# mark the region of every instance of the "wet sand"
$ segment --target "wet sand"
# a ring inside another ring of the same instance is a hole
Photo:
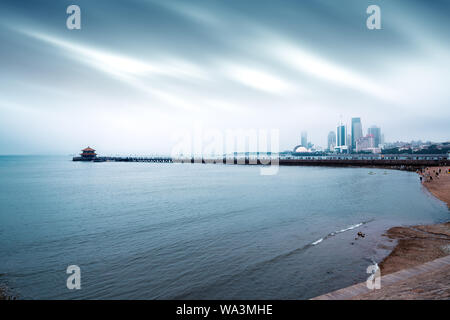
[[[445,256],[450,255],[450,221],[442,224],[413,226],[407,227],[393,227],[386,232],[385,236],[393,240],[397,241],[397,245],[391,253],[379,264],[382,277],[389,274],[402,270],[412,268]],[[441,269],[418,276],[413,277],[395,284],[361,295],[351,298],[354,299],[450,299],[450,267],[443,267]],[[431,167],[418,174],[422,177],[422,184],[435,196],[446,203],[450,210],[450,173],[448,173],[449,167],[440,167],[441,171],[436,177],[436,172],[440,172],[438,167]]]
[[[319,300],[338,299],[368,300],[423,299],[433,299],[446,300],[450,299],[450,262],[448,258],[450,254],[450,221],[440,224],[390,228],[384,235],[392,241],[396,241],[396,246],[393,250],[379,265],[381,272],[381,288],[376,290],[368,290],[365,283],[361,283],[314,298]],[[430,167],[418,173],[424,187],[437,198],[447,203],[450,211],[450,167]],[[442,263],[443,259],[447,262]]]
[[[380,264],[382,274],[387,274],[418,265],[450,254],[450,222],[439,224],[422,226],[400,227],[395,227],[388,230],[385,235],[390,238],[397,241],[397,245],[388,257],[385,258]],[[450,209],[450,175],[448,172],[449,167],[441,167],[441,172],[437,178],[435,173],[440,169],[437,167],[431,167],[421,173],[423,186],[427,188],[431,193],[441,200],[447,203]],[[433,180],[429,180],[429,176],[433,176]]]
[[[439,224],[422,226],[400,227],[395,227],[390,229],[386,232],[386,236],[397,241],[397,244],[393,251],[379,264],[383,276],[406,268],[410,268],[424,263],[433,260],[443,257],[450,254],[450,222]]]

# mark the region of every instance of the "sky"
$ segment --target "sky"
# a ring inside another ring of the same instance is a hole
[[[110,1],[105,0],[35,1],[2,0],[0,4],[0,154],[75,154],[88,145],[104,155],[127,154],[169,154],[182,135],[198,130],[278,130],[280,150],[290,150],[300,143],[302,131],[308,131],[308,141],[325,148],[328,134],[341,121],[349,125],[352,117],[360,117],[364,134],[371,125],[379,126],[387,141],[450,141],[450,36],[450,2],[443,0],[424,1],[404,0],[307,0],[303,1],[273,0],[144,0]],[[70,30],[66,28],[67,6],[77,4],[81,10],[81,30]],[[374,4],[381,8],[381,30],[370,30],[366,27],[367,7]]]

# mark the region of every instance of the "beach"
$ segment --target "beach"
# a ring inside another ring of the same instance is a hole
[[[450,254],[450,222],[431,225],[419,225],[407,227],[392,227],[385,234],[390,240],[397,241],[397,245],[391,253],[379,264],[382,276],[394,273],[401,270],[410,269],[423,264],[446,256]],[[414,276],[399,282],[365,294],[355,296],[351,299],[450,299],[450,265],[420,275]],[[418,173],[422,178],[422,183],[434,196],[443,201],[450,207],[450,178],[449,167],[434,167],[426,169]]]
[[[446,202],[450,209],[450,175],[448,172],[450,169],[450,167],[446,167],[442,167],[430,168],[425,169],[423,173],[419,173],[423,178],[423,184],[434,196],[443,201]],[[429,181],[425,181],[425,177],[433,177],[433,180]],[[436,171],[439,175],[436,178]],[[439,173],[439,169],[442,171]]]
[[[389,238],[398,242],[398,244],[388,257],[385,258],[380,264],[382,274],[388,274],[405,268],[409,268],[444,256],[450,254],[449,248],[450,242],[450,222],[433,225],[404,227],[395,227],[388,230],[385,235]],[[450,175],[448,171],[450,167],[437,167],[424,169],[423,173],[419,173],[422,178],[422,183],[424,187],[439,199],[447,203],[450,209]],[[428,180],[429,175],[435,178],[432,180]],[[442,171],[436,178],[436,172]]]

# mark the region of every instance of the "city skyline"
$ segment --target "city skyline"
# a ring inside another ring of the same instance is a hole
[[[3,49],[0,53],[0,146],[2,154],[72,154],[88,143],[108,154],[121,153],[129,154],[170,153],[174,143],[173,133],[195,130],[196,125],[224,132],[229,129],[278,129],[280,138],[280,150],[287,150],[298,144],[301,131],[307,131],[310,143],[326,148],[329,130],[334,130],[341,113],[348,119],[360,116],[367,128],[374,124],[379,125],[389,141],[405,140],[448,141],[450,112],[447,85],[450,75],[444,72],[450,65],[450,41],[445,31],[450,27],[443,1],[436,1],[432,8],[419,1],[380,2],[383,20],[381,30],[368,30],[366,9],[372,1],[340,1],[319,0],[312,2],[280,1],[243,2],[237,1],[171,1],[133,0],[123,4],[106,1],[75,1],[81,7],[81,30],[67,30],[66,24],[68,1],[52,2],[37,0],[25,8],[15,1],[7,0],[0,4],[0,39]]]
[[[340,118],[335,129],[328,132],[326,146],[316,145],[308,141],[308,131],[302,131],[301,134],[300,144],[295,146],[293,150],[296,153],[297,148],[302,146],[307,150],[299,152],[319,152],[324,151],[342,153],[368,152],[379,153],[386,148],[398,147],[407,149],[409,145],[416,145],[423,146],[433,144],[448,144],[450,141],[422,141],[421,139],[415,140],[402,141],[398,140],[394,141],[386,141],[384,132],[380,126],[374,124],[364,128],[362,124],[361,117],[351,117],[349,122],[345,121],[340,114]]]

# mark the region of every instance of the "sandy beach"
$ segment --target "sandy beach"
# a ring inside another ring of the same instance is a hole
[[[450,300],[450,221],[432,225],[420,225],[405,227],[392,227],[383,235],[391,241],[396,241],[396,246],[392,251],[379,265],[381,272],[381,288],[376,290],[369,290],[364,282],[316,297],[313,300],[430,300]],[[419,178],[424,187],[439,199],[446,202],[450,210],[450,167],[434,167],[419,171]]]
[[[395,227],[388,230],[385,235],[391,239],[397,240],[398,244],[388,257],[383,260],[380,264],[382,274],[388,274],[405,268],[409,268],[444,256],[450,254],[449,248],[450,242],[450,222],[439,224],[422,226],[400,227]],[[447,203],[450,209],[450,173],[448,173],[449,167],[435,167],[429,168],[418,174],[422,177],[422,184],[435,196],[439,199]],[[434,179],[429,179],[430,176]]]
[[[435,168],[428,168],[422,173],[418,173],[422,176],[423,184],[431,193],[439,199],[447,203],[450,210],[450,175],[449,173],[450,167],[437,167]],[[432,176],[432,180],[428,179]],[[440,168],[440,173],[438,172]],[[436,173],[438,174],[436,178]]]
[[[390,239],[397,241],[397,245],[391,253],[380,263],[381,273],[384,276],[398,271],[415,267],[436,259],[444,257],[450,254],[450,222],[440,223],[442,224],[428,225],[422,225],[406,227],[394,227],[388,230],[385,235]],[[353,299],[450,299],[450,267],[444,267],[444,268],[422,275],[410,278],[400,283],[382,288],[366,294],[354,297]],[[450,210],[450,175],[449,171],[450,167],[435,167],[428,168],[418,173],[422,180],[422,184],[435,196],[448,204]]]

